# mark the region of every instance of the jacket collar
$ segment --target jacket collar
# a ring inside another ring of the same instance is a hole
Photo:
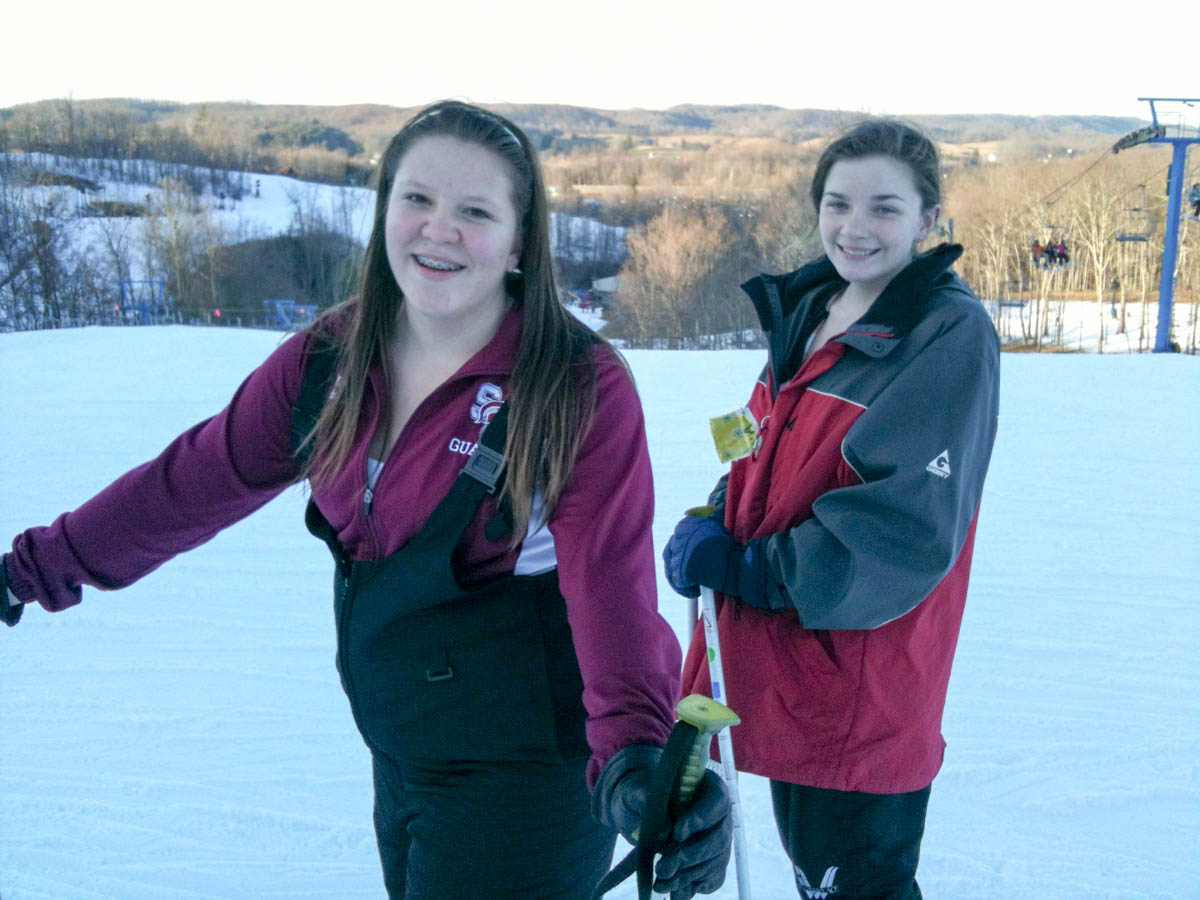
[[[917,257],[892,279],[864,316],[852,328],[854,333],[870,333],[897,338],[907,333],[926,313],[930,299],[930,290],[947,272],[964,250],[959,244],[943,244]],[[814,289],[824,286],[836,290],[847,285],[828,258],[824,257],[793,272],[782,275],[763,274],[741,285],[754,304],[763,331],[769,334],[783,330],[787,320],[797,312],[808,313],[808,301]]]
[[[742,285],[754,305],[768,344],[768,363],[773,376],[774,391],[799,370],[803,344],[824,309],[828,297],[847,284],[826,256],[793,272],[783,275],[760,275]],[[873,358],[883,358],[925,316],[932,301],[934,287],[951,283],[956,277],[948,270],[964,251],[960,244],[942,244],[915,259],[892,279],[866,313],[839,338],[841,342]]]
[[[482,375],[503,375],[510,372],[515,362],[522,332],[524,307],[519,301],[512,301],[492,339],[464,364],[455,377]]]
[[[446,384],[466,378],[493,378],[500,379],[510,375],[517,356],[523,326],[523,304],[514,301],[504,315],[495,334],[488,343],[474,354],[447,380]],[[387,397],[389,389],[382,362],[378,358],[371,367],[369,376],[375,393],[378,397]]]

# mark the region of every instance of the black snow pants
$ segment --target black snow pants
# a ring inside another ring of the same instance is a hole
[[[585,755],[560,763],[518,762],[461,763],[430,761],[398,763],[376,752],[373,757],[375,788],[375,827],[388,897],[410,900],[587,900],[611,862],[617,835],[594,822],[589,811],[590,796],[584,781]]]
[[[777,827],[794,870],[798,895],[808,900],[921,900],[922,895],[915,879],[930,787],[908,793],[884,795],[821,789],[771,780],[770,785]]]
[[[310,531],[328,544],[336,561],[337,667],[358,728],[373,755],[376,832],[388,895],[393,900],[502,900],[584,900],[609,867],[616,834],[592,819],[584,772],[588,756],[581,677],[555,569],[535,576],[506,576],[479,586],[463,587],[456,578],[453,560],[456,546],[495,480],[476,465],[479,449],[418,534],[406,545],[382,560],[351,561],[340,548],[333,528],[311,501],[305,518]],[[503,453],[504,412],[482,434],[479,445]]]

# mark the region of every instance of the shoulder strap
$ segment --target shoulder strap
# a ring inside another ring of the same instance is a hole
[[[445,530],[457,532],[465,529],[485,496],[494,492],[503,475],[507,430],[508,405],[503,403],[482,431],[467,462],[414,540],[430,537]],[[337,345],[317,337],[306,353],[299,394],[291,412],[291,449],[299,465],[305,465],[312,451],[312,443],[304,443],[315,425],[336,378],[337,362]],[[340,563],[345,559],[333,530],[310,499],[306,515],[306,524],[310,532],[325,542]],[[502,508],[489,536],[497,541],[511,532],[511,526],[504,521]]]
[[[454,543],[468,526],[485,497],[494,491],[503,473],[505,448],[507,437],[507,404],[504,403],[484,428],[466,464],[459,472],[446,495],[439,502],[422,528],[412,540],[413,545],[441,540],[447,535],[453,535]]]
[[[333,387],[337,366],[337,349],[335,344],[323,338],[315,337],[305,355],[300,391],[296,403],[291,410],[291,447],[293,455],[301,466],[305,465],[312,450],[312,443],[305,444],[305,440],[315,426],[325,401]]]

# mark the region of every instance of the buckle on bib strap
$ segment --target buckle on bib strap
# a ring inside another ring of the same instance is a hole
[[[507,438],[507,420],[508,404],[503,402],[493,417],[484,427],[480,433],[477,443],[461,473],[484,485],[489,493],[494,493],[504,465],[504,454]]]
[[[483,484],[487,489],[488,493],[494,493],[504,462],[504,455],[479,442],[471,454],[461,473]]]

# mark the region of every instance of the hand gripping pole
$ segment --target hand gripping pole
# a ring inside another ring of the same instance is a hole
[[[596,900],[636,871],[639,900],[650,900],[654,861],[659,849],[669,840],[675,819],[691,801],[705,773],[712,737],[730,725],[740,723],[739,717],[726,707],[705,695],[695,694],[682,699],[675,708],[679,718],[672,730],[651,779],[646,806],[639,826],[631,836],[636,846],[597,886],[592,896]]]

